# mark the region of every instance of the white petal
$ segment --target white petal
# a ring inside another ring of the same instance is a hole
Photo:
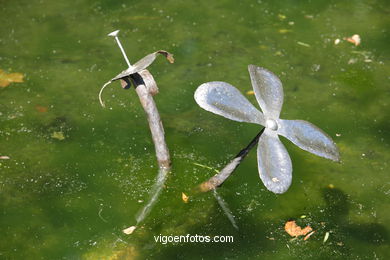
[[[249,65],[248,68],[253,88],[258,102],[266,118],[275,120],[279,118],[279,117],[283,102],[283,89],[282,84],[278,77],[271,72],[263,68],[252,65]]]
[[[206,110],[222,116],[235,121],[254,123],[264,125],[264,119],[263,114],[250,103],[240,92],[240,91],[228,83],[214,81],[216,82],[210,82],[200,85],[195,92],[194,97],[199,106]]]
[[[267,189],[275,193],[282,193],[286,192],[290,185],[292,180],[292,165],[290,157],[286,149],[279,139],[275,131],[269,129],[265,129],[264,133],[260,138],[258,147],[257,151],[258,161],[258,168],[260,177]]]
[[[337,147],[331,138],[324,132],[320,129],[314,125],[306,121],[302,120],[281,120],[281,118],[278,122],[279,128],[277,132],[288,139],[302,149],[310,152],[314,154],[331,160],[338,161],[339,159],[339,153]]]

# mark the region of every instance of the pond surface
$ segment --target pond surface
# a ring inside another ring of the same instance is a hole
[[[192,1],[117,1],[101,0],[55,1],[16,0],[0,2],[0,70],[24,74],[24,83],[12,83],[0,90],[0,219],[1,226],[0,251],[1,259],[318,259],[389,259],[390,202],[389,153],[389,5],[387,1]],[[333,137],[340,150],[341,163],[335,163],[303,151],[282,137],[293,162],[293,182],[286,194],[276,195],[266,190],[258,175],[255,149],[218,191],[234,215],[238,230],[233,227],[212,193],[191,196],[189,204],[182,201],[181,192],[190,193],[191,189],[214,174],[214,171],[195,165],[200,164],[220,169],[261,130],[257,125],[234,122],[203,110],[193,100],[194,90],[204,82],[220,80],[234,85],[257,107],[255,96],[245,94],[252,89],[247,68],[249,64],[265,67],[280,77],[284,85],[285,98],[281,118],[309,120]],[[116,82],[103,93],[107,108],[100,107],[97,95],[102,84],[127,67],[114,40],[105,35],[120,28],[120,38],[132,62],[155,50],[164,49],[174,54],[176,61],[172,66],[161,57],[149,68],[161,90],[155,98],[164,126],[173,166],[160,198],[151,213],[132,235],[122,234],[123,229],[135,224],[135,215],[147,201],[157,173],[154,150],[145,116],[134,89],[124,90]],[[153,236],[164,235],[232,235],[234,243],[156,243]],[[309,225],[316,231],[309,239],[293,239],[284,230],[284,223],[293,218],[302,227]],[[354,34],[360,34],[361,44],[357,46],[345,40]]]

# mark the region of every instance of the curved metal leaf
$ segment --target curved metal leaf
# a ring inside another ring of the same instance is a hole
[[[278,134],[279,134],[285,137],[302,149],[322,157],[336,161],[339,161],[339,155],[338,148],[330,137],[318,127],[306,121],[302,120],[284,120],[280,119],[278,123],[279,125]]]
[[[255,94],[257,100],[264,114],[267,119],[278,119],[279,117],[283,102],[283,89],[282,84],[278,77],[271,72],[263,68],[253,65],[249,65],[248,68],[252,84]]]
[[[292,165],[290,157],[286,149],[279,139],[275,131],[268,129],[266,129],[263,134],[260,138],[258,147],[257,151],[258,161],[258,168],[260,177],[267,189],[273,192],[278,194],[286,192],[290,185],[292,180]]]
[[[199,106],[206,110],[235,121],[254,123],[264,125],[264,118],[263,114],[250,103],[240,92],[240,91],[228,83],[215,81],[202,84],[197,89],[194,95],[194,97]]]
[[[123,71],[112,79],[112,81],[117,80],[130,75],[141,71],[145,69],[153,63],[159,53],[165,56],[170,63],[174,63],[174,59],[172,54],[168,52],[163,50],[160,50],[153,53],[149,54],[137,62],[129,68]]]

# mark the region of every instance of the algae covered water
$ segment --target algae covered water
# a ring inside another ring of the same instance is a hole
[[[389,177],[389,50],[389,4],[385,1],[192,1],[30,1],[0,1],[0,84],[0,259],[218,259],[387,259],[390,255],[389,241],[390,215],[388,208],[390,192]],[[340,150],[341,162],[335,163],[315,156],[300,149],[285,139],[281,138],[291,157],[293,165],[293,181],[288,191],[280,196],[269,192],[259,179],[256,152],[252,151],[218,192],[191,196],[185,204],[181,193],[190,194],[194,187],[216,173],[213,169],[220,169],[260,131],[259,126],[231,121],[204,111],[196,104],[192,94],[201,83],[212,81],[225,81],[235,86],[257,107],[247,70],[249,64],[265,67],[280,77],[284,87],[282,118],[309,120],[333,137]],[[160,58],[149,68],[161,91],[154,97],[162,118],[173,167],[158,201],[148,217],[130,236],[121,231],[135,224],[135,216],[147,201],[158,171],[152,142],[144,113],[134,89],[123,90],[117,82],[104,91],[106,109],[100,106],[97,95],[102,84],[127,67],[116,44],[106,34],[121,29],[120,38],[132,63],[154,51],[164,49],[174,54],[174,65]],[[188,236],[233,236],[233,242],[156,242],[157,236]],[[295,239],[285,232],[285,223],[292,219],[303,228],[309,225],[315,232],[305,241],[302,236]],[[235,228],[221,205],[227,206],[234,218]],[[356,33],[361,39],[360,45],[350,39]]]

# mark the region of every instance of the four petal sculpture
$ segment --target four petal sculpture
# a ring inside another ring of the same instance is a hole
[[[279,139],[278,134],[285,137],[302,149],[322,157],[336,161],[339,161],[339,153],[335,144],[329,136],[316,126],[304,120],[285,120],[279,118],[283,102],[283,89],[282,84],[278,77],[271,72],[263,68],[249,64],[248,68],[254,92],[262,112],[257,109],[242,95],[238,89],[227,83],[218,81],[205,83],[199,86],[196,91],[194,97],[199,106],[206,110],[235,121],[259,124],[265,127],[264,131],[260,132],[254,140],[258,141],[257,155],[258,161],[258,169],[260,177],[267,189],[275,193],[285,193],[291,184],[292,176],[292,165],[290,157],[285,147]],[[230,166],[232,172],[238,165],[233,159],[234,167]],[[224,181],[231,172],[228,172],[219,185]],[[227,166],[221,172],[220,176],[226,168],[230,168]]]

